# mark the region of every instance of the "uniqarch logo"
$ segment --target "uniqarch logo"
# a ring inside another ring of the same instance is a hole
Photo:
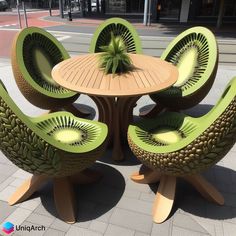
[[[10,222],[5,222],[2,227],[2,231],[6,233],[7,234],[9,234],[13,232],[14,230],[14,224],[13,224]]]

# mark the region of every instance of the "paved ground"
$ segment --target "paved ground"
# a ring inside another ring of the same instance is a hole
[[[55,35],[61,34],[65,37],[61,41],[69,52],[70,53],[76,55],[83,53],[87,53],[90,43],[91,38],[96,28],[104,19],[98,18],[74,18],[72,22],[68,21],[67,18],[61,19],[58,15],[58,11],[53,11],[53,15],[51,18],[48,11],[27,12],[29,26],[34,26],[43,27]],[[150,27],[146,27],[139,21],[132,19],[128,19],[133,23],[141,37],[143,52],[146,54],[159,57],[163,51],[174,37],[183,31],[187,28],[191,27],[191,25],[176,25],[164,23],[158,24],[154,24]],[[235,28],[227,26],[219,30],[215,29],[215,27],[211,25],[207,26],[213,31],[217,38],[219,49],[219,62],[222,64],[231,64],[231,66],[236,66],[236,32]],[[0,57],[9,57],[10,55],[11,44],[14,37],[19,30],[18,19],[15,11],[11,13],[0,13],[0,37],[1,41],[0,46]],[[22,15],[22,25],[24,28],[24,21]]]
[[[236,145],[227,156],[213,168],[208,171],[203,175],[220,190],[225,198],[225,206],[217,206],[206,201],[190,186],[179,180],[175,206],[169,219],[164,224],[153,224],[151,214],[152,203],[154,198],[157,185],[141,185],[133,183],[129,178],[130,174],[139,169],[140,164],[127,148],[126,155],[127,161],[117,164],[112,163],[110,159],[111,150],[107,151],[105,156],[96,164],[96,168],[100,169],[104,175],[103,179],[98,183],[88,186],[77,186],[78,222],[73,225],[68,225],[57,219],[54,207],[52,193],[52,187],[50,183],[45,186],[29,200],[16,206],[8,206],[7,199],[29,175],[12,164],[0,152],[0,224],[7,221],[17,224],[32,226],[43,224],[47,231],[30,233],[22,232],[15,232],[14,235],[46,235],[51,236],[55,235],[78,236],[84,235],[89,236],[101,235],[110,236],[141,236],[150,235],[154,236],[201,235],[234,236],[236,231],[236,163],[234,159],[236,154]],[[233,67],[220,66],[215,83],[211,91],[201,104],[186,112],[195,116],[202,114],[208,111],[220,95],[229,80],[236,74]],[[21,109],[30,116],[36,116],[45,112],[29,104],[20,93],[14,81],[9,60],[1,59],[0,64],[1,78],[6,85],[10,95]],[[90,118],[97,119],[97,111],[94,103],[86,95],[81,95],[77,102],[90,106],[93,113]],[[137,116],[139,108],[153,103],[145,96],[139,100],[138,105],[134,110],[134,115]]]

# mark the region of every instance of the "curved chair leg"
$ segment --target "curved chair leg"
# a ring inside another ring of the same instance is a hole
[[[85,117],[91,114],[89,111],[80,107],[78,108],[75,107],[74,104],[70,104],[65,107],[63,108],[67,111],[70,112],[74,115],[78,117]]]
[[[220,192],[201,175],[190,175],[192,176],[188,176],[184,177],[184,179],[194,186],[199,193],[205,198],[210,201],[220,205],[223,205],[224,203],[224,199]]]
[[[72,182],[72,183],[77,184],[90,184],[99,181],[102,177],[103,176],[101,172],[96,170],[90,169],[86,169],[74,175],[69,177]]]
[[[153,207],[153,221],[157,223],[161,223],[166,220],[170,213],[173,205],[175,196],[176,188],[176,177],[168,176],[162,176],[160,182],[156,195],[156,196]]]
[[[53,179],[54,189],[54,198],[55,204],[59,217],[64,221],[70,224],[75,223],[76,221],[76,208],[74,190],[72,184],[67,176],[62,178],[57,178]]]
[[[21,202],[27,199],[35,192],[40,188],[42,184],[46,182],[49,178],[48,176],[38,175],[33,175],[32,177],[27,180],[17,189],[15,193],[12,194],[8,201],[9,205],[13,205],[17,203]]]
[[[161,177],[161,174],[157,171],[155,171],[147,167],[142,168],[144,169],[140,168],[142,169],[138,172],[134,172],[130,177],[134,182],[144,184],[148,184],[155,183],[159,181]]]
[[[162,111],[163,111],[164,107],[164,106],[159,103],[158,104],[154,104],[150,109],[146,110],[143,111],[139,113],[139,116],[145,118],[151,118],[158,114]]]

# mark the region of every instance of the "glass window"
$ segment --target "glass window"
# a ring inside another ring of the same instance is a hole
[[[204,0],[200,1],[200,6],[198,15],[201,16],[216,16],[218,15],[219,5],[219,1],[221,0]]]
[[[224,15],[225,16],[236,16],[236,1],[234,0],[227,0],[226,2],[225,0]]]
[[[178,19],[179,17],[181,5],[181,0],[159,0],[158,2],[160,13],[160,18],[171,19]]]

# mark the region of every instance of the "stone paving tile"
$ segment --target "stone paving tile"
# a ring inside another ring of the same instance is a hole
[[[65,232],[69,230],[70,226],[70,225],[61,220],[57,218],[55,218],[55,219],[51,225],[50,224],[50,228]]]
[[[168,236],[173,235],[171,234],[172,230],[173,222],[173,217],[166,220],[166,221],[161,224],[157,224],[153,223],[151,232],[151,236],[155,236],[159,235]]]
[[[212,218],[216,219],[223,220],[231,219],[236,216],[236,215],[233,215],[233,212],[232,207],[230,207],[226,205],[220,206],[212,203],[208,203],[206,206],[206,211],[207,209],[206,216],[208,218]]]
[[[0,175],[0,183],[4,182],[8,177],[9,176],[4,175]]]
[[[21,225],[32,212],[29,210],[21,208],[18,208],[4,220],[7,221],[11,222],[15,225]]]
[[[195,220],[191,218],[191,216],[179,213],[174,214],[173,225],[177,226],[181,228],[184,228],[189,230],[198,231],[202,233],[207,234],[208,232],[198,224]]]
[[[0,192],[0,200],[7,201],[8,201],[9,197],[15,192],[17,188],[12,186],[8,186]]]
[[[48,229],[47,230],[43,235],[44,236],[64,236],[65,234],[65,232],[53,229],[50,228]]]
[[[110,224],[109,224],[105,233],[104,236],[121,236],[119,235],[126,236],[134,236],[135,232],[136,231],[125,228]]]
[[[189,235],[194,236],[210,236],[209,234],[205,234],[201,232],[197,232],[195,231],[182,228],[175,226],[173,226],[172,235],[177,236],[191,236]]]
[[[36,213],[42,215],[49,216],[47,217],[52,217],[52,213],[47,210],[41,203],[34,211],[34,213]],[[52,204],[54,204],[53,202]],[[54,208],[54,205],[53,206]]]
[[[0,192],[4,189],[9,185],[11,185],[9,184],[15,180],[15,178],[11,176],[6,179],[1,183],[0,184]]]
[[[4,164],[13,165],[14,165],[11,161],[6,158],[4,154],[0,151],[0,163]]]
[[[14,187],[19,187],[23,184],[24,180],[17,178],[9,184]]]
[[[133,190],[125,189],[125,191],[123,195],[124,196],[130,198],[139,199],[141,194],[141,192],[139,191]]]
[[[125,197],[122,197],[122,198],[117,205],[117,207],[128,210],[136,211],[142,213],[149,215],[152,213],[152,205],[154,205],[150,202],[146,202],[138,199],[134,199]]]
[[[142,193],[140,194],[140,198],[139,199],[144,201],[151,202],[153,203],[155,199],[155,197],[156,195],[152,192],[148,193]]]
[[[25,180],[32,176],[33,175],[21,169],[19,169],[11,176],[17,178],[24,180]]]
[[[110,223],[116,225],[123,227],[128,228],[132,230],[135,230],[146,233],[150,233],[152,228],[152,217],[147,215],[136,212],[126,210],[122,209],[116,208],[113,213],[110,219]]]
[[[16,210],[16,207],[12,206],[9,206],[9,204],[3,201],[0,201],[0,223],[2,222],[11,214]]]
[[[235,236],[236,232],[236,225],[231,223],[225,222],[223,222],[223,232],[225,236]]]
[[[27,200],[22,203],[20,203],[19,207],[27,209],[33,211],[40,205],[40,201],[36,199],[31,199]]]
[[[69,236],[78,236],[76,235],[81,236],[79,235],[84,236],[100,236],[104,235],[102,234],[101,233],[86,229],[77,227],[75,226],[71,226],[67,233],[64,235]]]
[[[105,233],[106,230],[108,226],[107,223],[101,222],[102,221],[93,220],[90,225],[89,228],[90,229],[97,232],[101,233]]]
[[[110,208],[112,207],[105,205],[99,204],[95,206],[94,210],[97,214],[96,220],[103,222],[108,223],[115,208]]]
[[[148,234],[143,233],[141,232],[135,232],[134,236],[151,236]]]
[[[217,236],[221,236],[224,235],[223,230],[223,228],[222,221],[218,220],[210,219],[205,217],[201,217],[196,215],[191,215],[192,218],[203,228],[211,235]]]
[[[34,213],[30,214],[28,218],[27,217],[26,221],[37,224],[37,223],[41,222],[39,223],[45,226],[45,227],[49,227],[53,222],[55,219],[55,217],[49,217],[47,216]]]
[[[142,192],[149,193],[151,192],[151,190],[149,186],[149,185],[144,184],[140,184],[136,183],[131,180],[128,180],[126,183],[126,188]]]
[[[10,176],[18,170],[18,167],[14,165],[10,165],[3,163],[5,164],[0,163],[0,171],[1,175],[6,176]]]
[[[91,221],[90,220],[84,221],[77,220],[77,222],[73,224],[73,226],[77,226],[76,227],[88,229],[91,223]]]

